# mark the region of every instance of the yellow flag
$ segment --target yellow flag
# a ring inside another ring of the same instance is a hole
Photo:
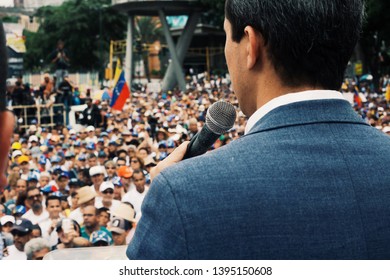
[[[385,97],[388,102],[390,102],[390,84],[388,84],[386,88],[386,93]]]
[[[114,81],[114,85],[116,85],[120,77],[122,71],[121,62],[120,64],[120,59],[118,58],[115,71]]]

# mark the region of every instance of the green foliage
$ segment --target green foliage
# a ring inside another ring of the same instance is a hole
[[[222,29],[223,25],[224,17],[224,10],[225,0],[200,0],[200,2],[204,5],[205,9],[206,12],[202,15],[202,21],[205,23],[218,27]]]
[[[135,36],[136,38],[141,40],[142,43],[146,43],[149,44],[153,43],[158,40],[161,41],[163,40],[163,35],[162,26],[158,17],[136,17],[135,19],[136,25],[135,32]]]
[[[109,45],[110,40],[120,40],[125,38],[127,18],[126,14],[120,14],[110,7],[111,0],[74,0],[64,2],[61,6],[57,7],[46,6],[38,10],[36,16],[41,17],[41,24],[37,33],[26,32],[26,42],[27,52],[25,56],[25,68],[28,70],[36,70],[40,68],[46,69],[51,66],[50,54],[54,51],[59,40],[63,40],[70,59],[70,70],[76,71],[101,70],[108,61]],[[100,49],[102,52],[102,57],[100,57]]]
[[[19,17],[15,16],[6,16],[1,19],[3,21],[1,22],[8,23],[18,23]]]
[[[375,79],[376,78],[383,74],[388,72],[390,68],[390,58],[389,54],[390,50],[389,46],[390,44],[390,13],[388,12],[390,9],[390,1],[386,0],[366,0],[366,18],[364,27],[364,31],[362,35],[361,44],[365,57],[364,61],[365,71],[373,74]]]

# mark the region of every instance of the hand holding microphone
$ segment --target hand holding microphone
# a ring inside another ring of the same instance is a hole
[[[236,117],[236,112],[233,105],[224,101],[219,101],[211,105],[206,114],[206,122],[201,131],[196,134],[191,140],[183,143],[170,154],[167,158],[162,161],[155,167],[151,171],[151,180],[162,171],[166,168],[182,160],[197,156],[206,153],[213,144],[221,135],[229,130],[233,127]]]

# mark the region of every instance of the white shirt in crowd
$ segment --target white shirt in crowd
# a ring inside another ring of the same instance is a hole
[[[7,246],[8,256],[3,258],[3,260],[27,260],[27,256],[25,252],[20,251],[14,246],[16,245],[12,245],[8,247]]]
[[[35,215],[32,210],[31,208],[30,210],[25,213],[22,217],[23,218],[30,220],[34,225],[44,221],[45,220],[49,218],[49,214],[44,208],[40,215]]]
[[[149,189],[149,187],[145,186],[145,189],[143,193],[139,193],[135,187],[130,189],[123,197],[122,200],[122,202],[128,202],[132,204],[134,208],[136,215],[135,219],[138,222],[142,215],[141,210],[141,206],[144,199]]]

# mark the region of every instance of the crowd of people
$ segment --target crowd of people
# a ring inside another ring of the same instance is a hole
[[[45,75],[39,94],[35,94],[18,79],[14,85],[9,86],[8,99],[18,105],[65,103],[69,105],[88,104],[79,119],[79,125],[71,127],[59,122],[53,127],[41,126],[46,123],[32,118],[27,129],[16,128],[13,138],[9,156],[8,185],[0,195],[0,259],[39,259],[52,250],[56,249],[98,246],[126,245],[130,242],[138,222],[142,215],[141,204],[149,189],[150,181],[150,169],[166,157],[183,142],[191,139],[203,126],[208,106],[219,100],[226,100],[237,108],[237,117],[234,127],[219,138],[211,149],[216,149],[237,139],[244,134],[247,118],[239,109],[237,100],[227,79],[212,76],[211,82],[199,81],[190,84],[187,92],[173,91],[155,93],[144,90],[132,92],[121,112],[112,110],[107,101],[93,101],[88,93],[83,100],[74,100],[81,95],[71,87],[67,78],[56,89],[49,75]],[[346,80],[341,90],[363,96],[356,99],[352,106],[371,125],[390,134],[389,77],[385,76],[381,81],[381,92],[373,93],[368,84]],[[17,108],[14,113],[20,118],[20,113]],[[61,115],[67,112],[55,112]]]

